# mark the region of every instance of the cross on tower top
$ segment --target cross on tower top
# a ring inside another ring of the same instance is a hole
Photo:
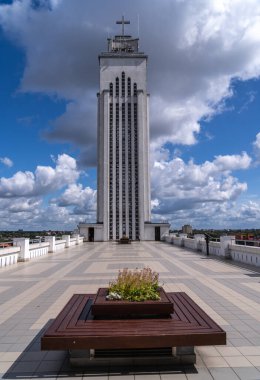
[[[121,17],[123,18],[119,21],[116,21],[116,24],[121,24],[122,26],[122,36],[124,36],[124,27],[126,24],[130,24],[130,21],[126,21],[124,18],[124,16]]]

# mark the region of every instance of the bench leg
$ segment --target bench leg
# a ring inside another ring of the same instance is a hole
[[[167,355],[165,356],[142,357],[138,358],[138,356],[132,357],[118,357],[114,356],[101,358],[95,357],[95,349],[81,350],[70,350],[70,362],[71,366],[75,367],[88,366],[107,366],[110,364],[119,364],[123,365],[125,364],[132,365],[130,364],[141,365],[150,364],[152,359],[153,363],[158,365],[163,364],[196,364],[196,355],[194,350],[194,346],[183,346],[172,348],[172,356]]]
[[[88,364],[94,357],[94,350],[90,349],[86,349],[88,350],[69,350],[69,352],[70,364],[73,366],[80,367],[80,366]]]
[[[196,362],[196,355],[194,350],[194,346],[182,346],[178,347],[175,347],[173,350],[174,355],[178,358],[180,363],[191,364],[195,364]]]

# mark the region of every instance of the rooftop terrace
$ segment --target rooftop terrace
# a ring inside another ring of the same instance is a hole
[[[143,380],[222,379],[246,379],[260,379],[260,272],[256,267],[245,268],[168,244],[151,242],[142,242],[124,246],[113,243],[86,243],[26,262],[16,264],[0,269],[0,378],[16,379],[41,378],[65,378],[108,379],[116,376],[116,379]],[[121,369],[113,367],[104,370],[92,369],[73,370],[68,366],[68,352],[40,352],[40,339],[42,330],[58,313],[74,293],[95,293],[100,286],[106,286],[111,278],[115,277],[119,269],[126,267],[131,269],[147,266],[160,273],[160,279],[166,291],[184,291],[227,332],[227,346],[196,347],[197,364],[193,366],[185,366],[172,369],[149,367],[150,371],[134,368]]]

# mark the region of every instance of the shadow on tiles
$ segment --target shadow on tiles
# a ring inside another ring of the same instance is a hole
[[[72,377],[92,376],[107,375],[112,376],[140,374],[144,374],[148,375],[155,374],[189,374],[198,373],[194,365],[161,365],[153,366],[152,364],[148,366],[137,365],[129,365],[125,366],[117,365],[111,365],[103,367],[96,366],[77,368],[70,367],[68,351],[41,351],[40,343],[41,341],[41,337],[52,321],[49,321],[46,325],[37,335],[26,348],[23,352],[10,367],[6,373],[1,377],[4,379],[10,379],[47,378]]]

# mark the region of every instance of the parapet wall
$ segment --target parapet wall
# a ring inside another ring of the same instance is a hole
[[[222,236],[219,242],[208,241],[208,251],[209,255],[213,255],[239,262],[252,265],[259,267],[260,265],[260,247],[255,247],[235,244],[235,240],[234,236]],[[207,254],[207,243],[204,237],[200,236],[198,237],[192,238],[177,236],[173,234],[163,236],[163,240],[167,243]]]
[[[42,242],[30,244],[30,239],[20,238],[13,239],[13,246],[0,249],[0,268],[3,267],[15,264],[20,261],[27,261],[50,253],[54,253],[57,251],[63,250],[72,246],[78,245],[83,243],[83,237],[76,235],[71,238],[70,235],[63,235],[61,240],[55,238],[55,236],[45,236],[45,242]]]

